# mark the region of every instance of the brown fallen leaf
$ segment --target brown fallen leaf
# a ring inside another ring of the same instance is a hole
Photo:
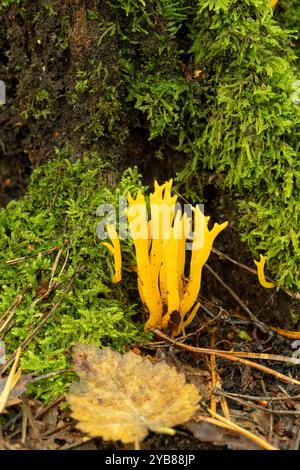
[[[261,448],[259,446],[252,442],[250,440],[227,429],[221,428],[213,424],[204,421],[202,422],[191,422],[185,423],[184,428],[188,430],[192,433],[194,437],[202,442],[207,442],[211,443],[216,446],[223,446],[233,450],[258,450]]]
[[[105,440],[120,440],[124,443],[139,443],[145,438],[149,431],[174,434],[173,426],[188,421],[195,413],[200,396],[195,386],[191,384],[186,384],[184,376],[164,362],[154,364],[149,360],[128,351],[123,355],[109,348],[101,350],[92,345],[84,346],[79,344],[75,346],[73,354],[75,369],[80,378],[80,382],[72,384],[67,398],[71,406],[72,412],[72,417],[78,421],[77,428],[93,437],[101,437]]]

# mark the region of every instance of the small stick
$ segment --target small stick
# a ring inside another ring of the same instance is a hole
[[[294,410],[296,411],[290,410],[276,410],[256,404],[249,402],[237,397],[230,396],[224,392],[224,396],[245,406],[260,409],[270,414],[287,415],[296,415],[296,416],[300,415],[300,411]]]
[[[59,288],[62,284],[62,282],[56,282],[58,283],[53,283],[51,287],[47,289],[47,291],[39,297],[32,302],[28,307],[29,309],[34,307],[37,305],[49,296],[55,289]]]
[[[284,401],[295,400],[300,399],[300,395],[289,396],[281,397],[258,396],[247,395],[229,392],[224,391],[219,389],[218,388],[215,392],[216,395],[225,395],[229,397],[237,397],[244,398],[249,400],[258,401]]]
[[[88,442],[92,441],[93,438],[89,437],[83,437],[81,441],[72,443],[73,444],[66,445],[62,445],[64,446],[60,447],[60,450],[70,450],[80,446]]]
[[[68,248],[66,256],[62,267],[58,275],[58,279],[63,272],[64,272],[67,262],[69,258],[69,248]]]
[[[40,255],[47,255],[59,250],[59,247],[54,247],[48,250],[45,250],[35,254],[25,256],[11,260],[6,261],[6,265],[13,265],[21,263],[26,260],[29,259],[36,257]]]
[[[214,392],[217,382],[216,360],[216,357],[213,353],[210,358],[211,368],[211,400],[210,409],[214,412],[216,412],[217,407],[216,398]],[[211,349],[213,349],[215,345],[215,333],[213,333],[211,337]]]
[[[229,398],[234,397],[242,398],[246,398],[247,400],[260,401],[283,401],[294,400],[298,400],[300,399],[300,395],[289,396],[285,397],[272,397],[264,396],[260,397],[256,395],[244,395],[241,393],[224,392],[223,390],[218,389],[214,391],[216,395],[225,395]]]
[[[48,287],[48,290],[50,290],[53,284],[53,280],[54,278],[55,272],[57,268],[58,263],[63,251],[64,250],[60,249],[57,254],[53,265],[51,271],[51,276]]]
[[[34,377],[29,381],[27,385],[38,381],[47,379],[64,373],[69,373],[73,372],[74,374],[74,370],[71,368],[67,369],[61,369],[56,371],[50,372],[46,374],[40,376]]]
[[[229,409],[226,398],[225,396],[221,396],[220,401],[221,403],[221,407],[224,415],[226,419],[230,420],[230,414]]]
[[[266,441],[258,436],[247,430],[238,425],[232,421],[226,418],[215,412],[213,412],[207,408],[207,410],[211,415],[213,417],[200,416],[200,420],[210,423],[222,428],[237,432],[255,443],[260,447],[266,450],[278,450],[272,446]]]
[[[208,348],[196,348],[192,346],[188,346],[177,340],[178,345],[186,346],[186,348],[193,348],[199,352],[205,354],[205,353],[210,354],[222,355],[226,354],[235,357],[255,359],[268,360],[272,361],[285,362],[289,364],[298,365],[300,364],[300,358],[296,358],[280,355],[261,353],[256,353],[240,351],[227,351]],[[156,330],[150,327],[150,331],[155,331],[159,331],[160,335],[161,337],[165,336],[167,338],[171,338],[163,334],[160,330]]]
[[[21,302],[25,294],[28,289],[28,284],[25,285],[25,286],[16,297],[12,303],[6,311],[2,316],[0,322],[0,331],[4,331],[3,330],[12,317],[16,309]],[[5,318],[9,317],[8,318],[8,319]]]
[[[211,402],[210,409],[214,412],[216,412],[217,408],[217,403],[215,391],[217,384],[217,383],[221,384],[221,382],[217,367],[216,358],[215,354],[211,354]],[[230,419],[230,415],[228,406],[226,398],[224,395],[221,395],[220,400],[221,406],[224,416],[228,419]],[[215,332],[213,332],[211,339],[211,348],[214,349],[215,345]]]
[[[14,321],[11,321],[9,325],[5,329],[1,329],[1,332],[0,341],[4,339],[5,337],[9,332],[14,327],[16,323],[16,320],[12,320]]]

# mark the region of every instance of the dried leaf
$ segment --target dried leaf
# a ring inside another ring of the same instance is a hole
[[[77,428],[93,437],[101,437],[105,440],[120,440],[124,443],[141,442],[147,435],[149,430],[159,433],[167,432],[172,433],[171,427],[184,422],[191,418],[197,409],[197,403],[200,397],[195,386],[191,384],[186,384],[184,376],[163,362],[154,364],[149,360],[128,351],[123,355],[108,348],[102,351],[94,346],[76,345],[74,352],[75,371],[80,376],[80,382],[72,384],[68,397],[72,412],[72,417],[78,420]]]
[[[260,447],[248,439],[229,430],[224,429],[216,426],[207,422],[203,421],[198,423],[194,422],[190,422],[186,423],[184,427],[192,433],[194,437],[202,442],[209,442],[217,446],[225,446],[233,450],[259,450]]]

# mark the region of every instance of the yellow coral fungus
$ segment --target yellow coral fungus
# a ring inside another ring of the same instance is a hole
[[[115,273],[113,277],[113,283],[115,284],[120,282],[121,280],[122,261],[120,243],[118,234],[114,225],[110,224],[107,224],[107,231],[108,235],[112,242],[112,244],[106,243],[108,242],[103,242],[103,245],[107,247],[112,253],[114,257],[115,271]]]
[[[128,202],[129,206],[126,212],[132,238],[135,246],[137,266],[138,283],[139,293],[144,304],[149,313],[149,317],[148,322],[151,326],[160,324],[160,320],[162,315],[163,307],[158,285],[158,279],[155,264],[150,262],[149,251],[149,235],[147,217],[147,211],[145,199],[140,190],[135,201],[129,192],[128,197]]]
[[[278,0],[270,0],[271,2],[271,7],[275,7],[278,2]]]
[[[260,255],[260,260],[258,261],[254,260],[255,265],[256,263],[258,275],[258,279],[261,285],[266,288],[272,288],[277,287],[275,286],[277,285],[272,282],[268,282],[265,277],[264,273],[264,269],[265,265],[266,257],[262,255]]]
[[[216,237],[229,223],[225,221],[222,225],[215,224],[210,232],[208,226],[209,217],[205,217],[198,206],[194,209],[194,235],[192,247],[192,254],[190,268],[190,276],[181,301],[180,308],[182,312],[188,312],[192,307],[195,302],[199,292],[201,284],[201,277],[202,269],[208,258],[212,249],[213,243]]]
[[[138,280],[138,290],[148,316],[146,327],[152,327],[165,329],[172,325],[174,335],[178,334],[193,320],[200,306],[196,301],[200,290],[202,269],[210,254],[215,237],[227,226],[227,222],[220,225],[216,223],[210,231],[208,225],[209,217],[205,217],[198,206],[193,209],[191,220],[177,205],[177,196],[171,196],[172,180],[161,185],[155,182],[154,187],[154,192],[150,194],[150,210],[151,220],[147,221],[147,209],[145,199],[140,189],[135,199],[128,193],[128,207],[126,211],[130,231],[134,244],[136,255],[136,269]],[[186,251],[186,242],[192,227],[194,232],[191,247],[192,251],[188,278],[185,277]],[[179,324],[172,320],[179,317],[181,320]]]

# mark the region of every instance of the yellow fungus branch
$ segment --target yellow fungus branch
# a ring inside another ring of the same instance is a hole
[[[182,313],[184,314],[190,310],[194,304],[200,290],[202,270],[211,252],[213,243],[216,237],[228,224],[227,221],[220,225],[215,223],[213,229],[209,232],[208,225],[209,217],[205,217],[198,206],[194,209],[194,234],[192,246],[192,253],[189,280],[182,299],[180,307]]]
[[[268,282],[265,277],[264,270],[265,265],[266,257],[262,255],[260,255],[260,260],[258,261],[254,260],[255,265],[256,263],[258,275],[258,279],[261,285],[266,288],[272,288],[277,287],[275,286],[277,285],[272,282]]]
[[[108,235],[112,242],[112,244],[103,241],[103,245],[109,249],[112,253],[114,257],[115,273],[113,277],[112,282],[115,284],[120,282],[122,277],[121,274],[122,266],[122,262],[120,242],[118,234],[114,225],[108,223],[106,228]]]
[[[160,325],[163,307],[158,285],[158,276],[154,265],[150,264],[149,253],[149,235],[147,217],[147,212],[145,200],[140,190],[135,201],[129,192],[128,199],[129,206],[126,211],[132,238],[135,246],[137,266],[138,282],[139,290],[142,299],[149,313],[149,317],[146,326]]]
[[[200,307],[200,303],[196,303],[191,312],[188,316],[189,317],[185,320],[182,319],[182,323],[179,326],[177,330],[178,331],[173,332],[173,336],[178,336],[194,319]]]
[[[179,237],[182,225],[181,220],[181,215],[179,212],[175,219],[173,228],[171,228],[167,238],[163,240],[163,245],[164,263],[166,270],[167,298],[167,312],[162,321],[162,328],[167,328],[171,314],[175,311],[179,311],[180,298],[179,295],[178,272],[178,259]]]

